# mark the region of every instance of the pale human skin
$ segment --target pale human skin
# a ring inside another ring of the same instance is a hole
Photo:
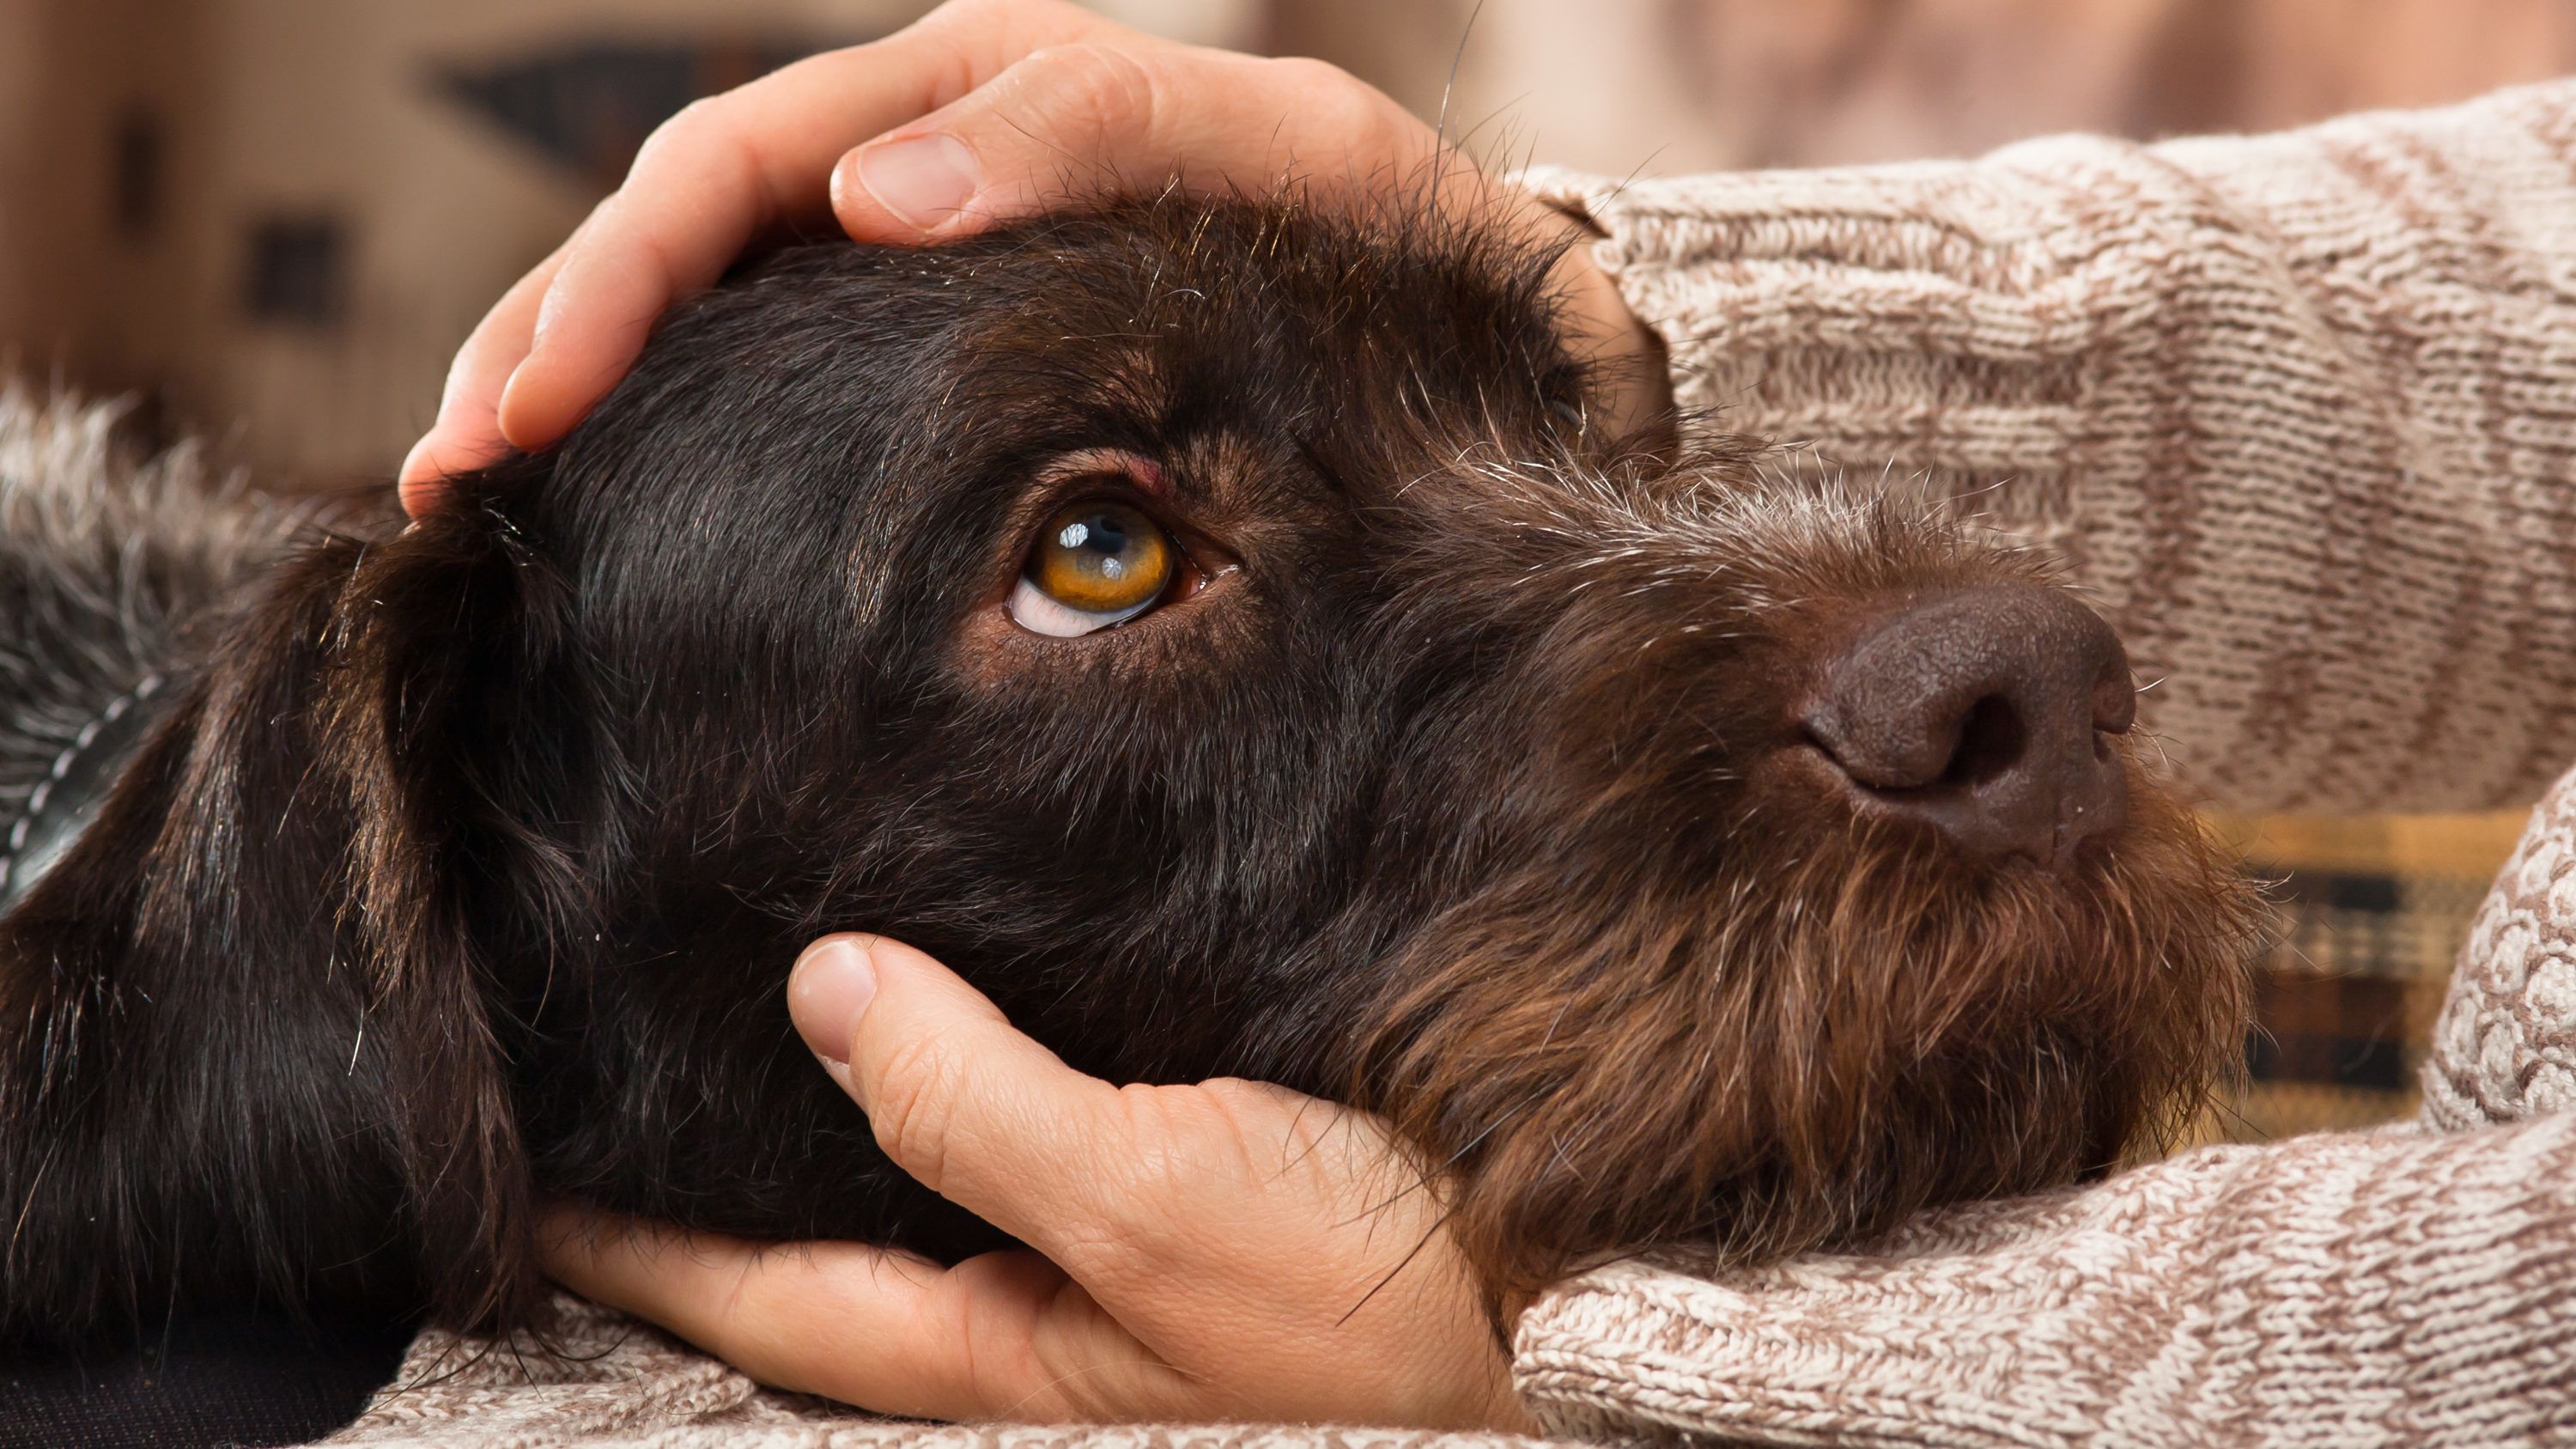
[[[947,1267],[851,1243],[763,1247],[563,1206],[548,1220],[548,1269],[575,1290],[657,1322],[769,1383],[908,1417],[1068,1421],[1281,1420],[1525,1429],[1499,1328],[1443,1229],[1439,1201],[1373,1118],[1266,1084],[1221,1080],[1186,1086],[1116,1086],[1074,1073],[927,956],[878,937],[831,937],[807,951],[790,983],[796,1026],[899,1166],[1032,1246]],[[714,282],[746,248],[829,216],[858,241],[930,245],[1040,208],[1082,177],[1262,190],[1283,180],[1361,200],[1436,178],[1442,205],[1476,206],[1542,240],[1580,242],[1580,224],[1479,174],[1394,101],[1328,64],[1177,46],[1053,0],[954,0],[896,37],[810,59],[689,109],[655,133],[625,184],[485,318],[454,361],[437,423],[403,465],[402,501],[416,515],[436,505],[442,476],[558,439],[625,374],[664,309]],[[1572,343],[1605,365],[1613,427],[1649,422],[1670,406],[1659,347],[1579,243],[1556,268]]]

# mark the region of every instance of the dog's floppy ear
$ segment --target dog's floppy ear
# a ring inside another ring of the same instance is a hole
[[[531,1258],[528,1167],[518,1134],[499,1018],[510,1009],[496,949],[543,950],[541,942],[476,935],[476,918],[567,926],[582,903],[581,877],[567,850],[529,824],[539,798],[561,782],[568,713],[555,708],[568,606],[561,578],[486,491],[414,526],[355,565],[336,611],[322,697],[320,755],[345,793],[354,829],[346,857],[343,929],[357,941],[370,995],[366,1025],[381,1038],[408,1209],[439,1318],[462,1327],[522,1318],[541,1282]]]
[[[519,790],[546,767],[512,753],[541,730],[564,607],[552,571],[497,507],[467,504],[377,543],[333,538],[289,562],[221,640],[117,786],[98,822],[0,931],[0,1189],[18,1226],[0,1257],[0,1337],[60,1339],[136,1324],[190,1302],[357,1303],[465,1326],[522,1320],[542,1287],[530,1254],[528,1169],[516,1132],[494,954],[475,934],[503,888],[525,897],[573,887],[562,857],[527,830]]]

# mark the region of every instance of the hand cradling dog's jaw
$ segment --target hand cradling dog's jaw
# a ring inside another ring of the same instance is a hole
[[[1920,509],[1770,473],[1749,442],[1646,448],[1586,426],[1591,384],[1551,327],[1541,255],[1455,222],[1337,220],[1282,201],[1117,201],[925,252],[806,246],[762,262],[669,318],[633,376],[556,452],[498,463],[410,531],[373,517],[297,547],[210,624],[134,650],[176,701],[66,861],[1,921],[0,1183],[17,1223],[0,1270],[0,1329],[63,1338],[208,1300],[373,1301],[485,1326],[522,1321],[540,1292],[526,1237],[539,1192],[759,1238],[868,1238],[954,1257],[998,1238],[894,1170],[789,1027],[781,988],[800,944],[829,929],[881,930],[941,956],[1077,1068],[1119,1080],[1269,1079],[1385,1113],[1449,1185],[1457,1233],[1499,1299],[1598,1258],[1686,1243],[1741,1261],[1863,1240],[1925,1205],[2073,1181],[2182,1120],[2238,1046],[2252,897],[2140,763],[2118,644],[2039,562]],[[35,589],[51,554],[20,537],[0,561]]]

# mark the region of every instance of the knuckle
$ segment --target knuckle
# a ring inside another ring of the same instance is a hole
[[[1295,1174],[1310,1164],[1326,1165],[1335,1181],[1355,1170],[1373,1171],[1388,1161],[1396,1146],[1381,1122],[1356,1108],[1308,1095],[1275,1084],[1224,1077],[1201,1083],[1213,1133],[1222,1133],[1247,1169],[1258,1180],[1268,1181]]]
[[[875,1090],[870,1094],[869,1119],[878,1144],[896,1164],[936,1192],[944,1175],[947,1136],[955,1114],[955,1100],[963,1085],[963,1063],[954,1049],[938,1036],[925,1036],[894,1047],[884,1058],[875,1075]]]
[[[943,1360],[958,1392],[968,1404],[981,1408],[1010,1404],[1026,1395],[1025,1387],[1033,1378],[1019,1358],[1036,1339],[1013,1310],[997,1307],[1019,1302],[1007,1263],[996,1255],[987,1255],[958,1264],[951,1272],[942,1329],[932,1337],[948,1344]]]
[[[1032,50],[1015,66],[1025,83],[1044,82],[1051,87],[1071,91],[1088,90],[1098,78],[1103,66],[1100,46],[1081,42],[1066,42],[1041,46]]]
[[[723,1355],[768,1382],[797,1377],[808,1336],[795,1328],[807,1317],[777,1265],[764,1255],[745,1264],[711,1312],[711,1336],[720,1344]]]
[[[647,174],[650,169],[664,163],[675,153],[685,151],[702,136],[721,130],[728,112],[725,96],[720,94],[693,100],[653,129],[639,148],[629,172],[630,177]]]
[[[1310,57],[1280,57],[1261,62],[1270,72],[1277,93],[1297,95],[1301,122],[1311,132],[1351,138],[1376,138],[1388,129],[1387,104],[1379,93],[1337,65]]]
[[[1253,1174],[1267,1178],[1321,1147],[1345,1109],[1268,1084],[1229,1078],[1202,1083],[1214,1130],[1221,1134]]]
[[[1321,96],[1329,94],[1338,98],[1348,93],[1357,83],[1351,74],[1337,65],[1313,57],[1289,56],[1269,58],[1265,64],[1280,81]]]
[[[1255,1125],[1281,1121],[1283,1108],[1300,1099],[1297,1094],[1283,1087],[1241,1078],[1226,1077],[1206,1080],[1198,1085],[1222,1122],[1239,1134],[1255,1130]]]
[[[1154,110],[1154,89],[1150,75],[1139,61],[1121,47],[1091,42],[1073,42],[1034,49],[1020,64],[1022,86],[1031,97],[1054,113],[1052,119],[1058,124],[1084,131],[1101,141],[1117,135],[1149,131]]]

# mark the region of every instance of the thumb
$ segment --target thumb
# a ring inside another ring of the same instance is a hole
[[[845,230],[860,241],[902,243],[969,234],[997,221],[1037,212],[1071,189],[1178,180],[1196,190],[1231,184],[1255,192],[1309,165],[1356,170],[1382,182],[1436,153],[1436,138],[1389,98],[1320,61],[1253,57],[1186,47],[1076,42],[1039,48],[952,103],[843,156],[831,179],[832,204]]]
[[[787,998],[799,1032],[832,1076],[867,1114],[879,1147],[904,1171],[950,1200],[1041,1250],[1098,1219],[1095,1161],[1118,1150],[1128,1134],[1116,1088],[1071,1069],[1041,1044],[1012,1028],[992,1002],[918,950],[875,936],[826,937],[808,948],[791,976]]]

